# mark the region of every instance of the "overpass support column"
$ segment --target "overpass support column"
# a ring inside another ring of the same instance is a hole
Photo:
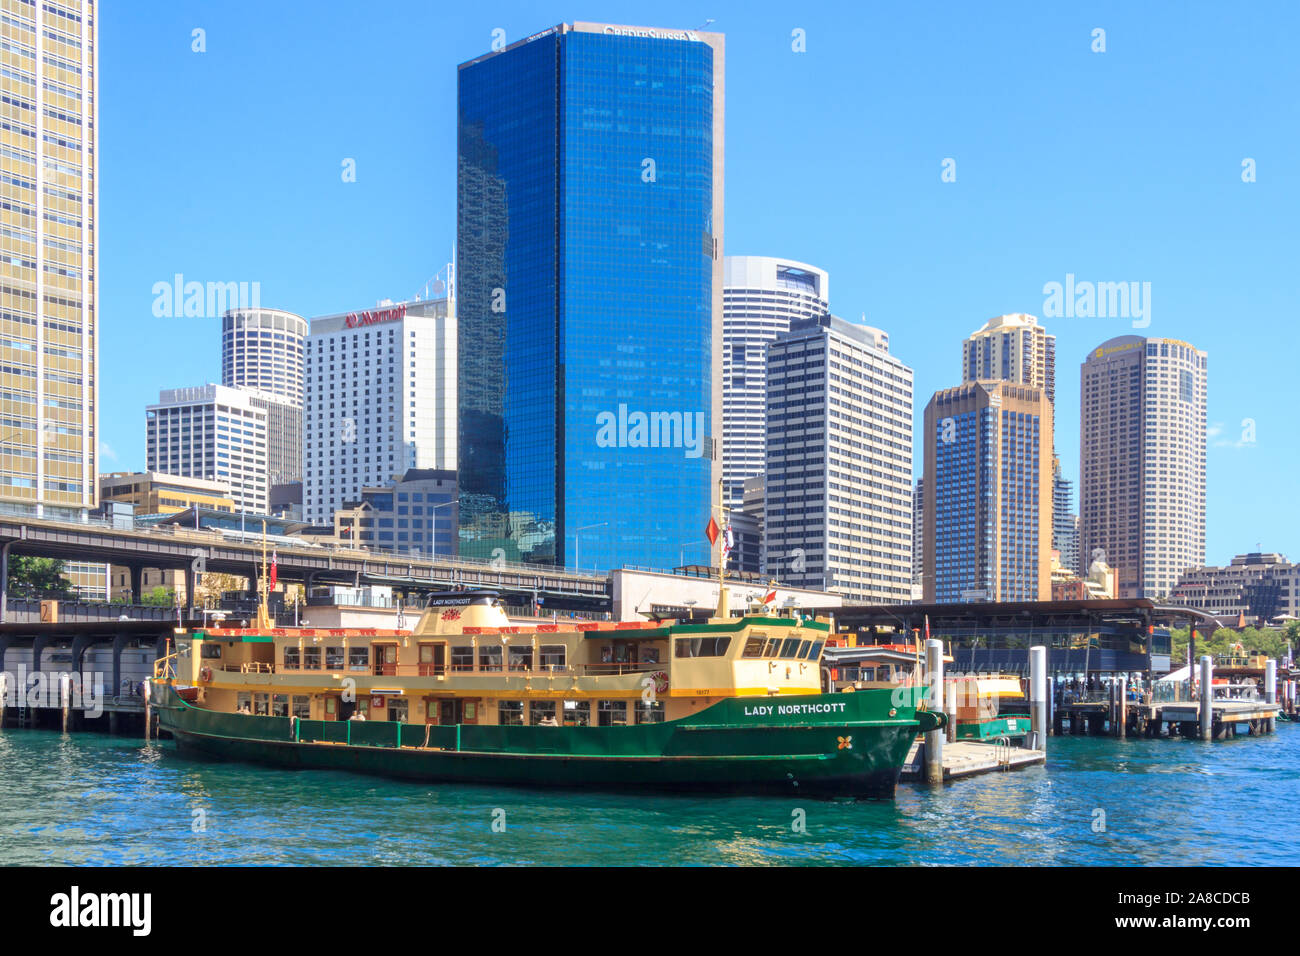
[[[195,600],[195,590],[198,577],[195,572],[192,565],[187,565],[184,571],[184,583],[186,594],[186,600],[185,604],[187,611],[187,617],[192,619],[194,616]]]
[[[128,565],[130,580],[130,588],[132,596],[132,603],[137,604],[142,604],[142,596],[144,567],[141,565]]]
[[[127,635],[119,633],[114,635],[112,657],[112,685],[110,696],[116,698],[121,695],[121,655],[127,639]]]
[[[10,549],[13,542],[5,542],[0,548],[0,624],[6,623],[8,618],[8,582]]]

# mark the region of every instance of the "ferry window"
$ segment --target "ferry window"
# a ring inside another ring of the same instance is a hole
[[[220,644],[205,642],[201,644],[201,659],[220,659],[222,655]]]
[[[781,644],[780,639],[774,638],[769,640],[763,657],[769,658],[773,658],[778,656]]]
[[[806,659],[808,656],[812,645],[812,641],[806,640],[801,643],[797,657],[800,659]]]
[[[745,647],[742,653],[742,657],[747,658],[761,658],[766,644],[766,639],[762,637],[751,636],[746,639]]]
[[[310,719],[310,697],[305,695],[294,695],[292,702],[292,715],[302,719]]]
[[[515,700],[501,700],[499,704],[499,713],[498,724],[505,725],[520,726],[524,724],[523,709],[523,701]]]
[[[242,712],[246,710],[251,713],[252,709],[252,695],[248,692],[237,692],[237,711]]]
[[[281,694],[272,695],[271,708],[271,716],[282,717],[288,716],[289,712],[289,695]]]
[[[540,645],[540,666],[545,669],[564,669],[566,665],[566,657],[567,647],[563,645]]]
[[[317,670],[321,669],[321,648],[317,647],[305,647],[303,650],[303,669],[312,670]]]
[[[664,722],[664,701],[648,701],[642,700],[637,702],[636,709],[636,724]]]
[[[365,671],[369,670],[369,653],[367,647],[351,647],[348,651],[348,669],[354,671]]]
[[[724,656],[729,646],[731,637],[718,637],[676,638],[675,656],[679,658],[710,657]]]
[[[330,670],[340,670],[344,669],[344,658],[342,646],[325,647],[325,669]]]
[[[521,646],[513,646],[509,647],[509,666],[510,670],[531,670],[533,663],[533,649],[530,644]]]
[[[622,700],[600,700],[598,704],[598,726],[606,726],[627,725],[627,702]]]
[[[501,671],[502,667],[502,650],[500,646],[485,646],[479,648],[479,661],[480,669],[484,671]]]
[[[253,695],[253,711],[255,715],[269,715],[269,695],[260,693]]]
[[[474,668],[474,647],[467,645],[462,646],[452,646],[451,651],[451,662],[450,666],[452,671],[472,671]]]
[[[552,721],[556,719],[556,701],[531,701],[529,708],[529,722],[533,725],[538,725],[543,719],[550,718]]]
[[[822,641],[815,641],[813,643],[811,651],[809,652],[808,659],[813,660],[819,659],[824,642]]]
[[[300,655],[298,647],[284,647],[283,666],[285,670],[296,670],[300,669]]]
[[[563,724],[567,726],[590,726],[590,701],[564,701]]]
[[[653,647],[643,647],[640,652],[641,656],[641,662],[648,664],[656,664],[660,662],[659,648]]]
[[[789,638],[784,641],[780,654],[781,658],[796,658],[801,642],[798,638]]]

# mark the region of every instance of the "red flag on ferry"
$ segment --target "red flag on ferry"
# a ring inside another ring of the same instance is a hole
[[[269,585],[271,589],[275,588],[277,581],[277,556],[275,551],[273,551],[269,574]]]
[[[930,640],[930,629],[928,619],[928,615],[925,615],[924,621],[925,629],[925,640],[928,641]]]
[[[705,533],[711,545],[716,543],[718,537],[721,531],[715,519],[710,517]]]

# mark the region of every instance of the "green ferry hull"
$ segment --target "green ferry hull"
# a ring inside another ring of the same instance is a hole
[[[943,716],[914,709],[923,690],[908,688],[901,708],[895,691],[725,700],[682,720],[620,727],[432,726],[374,721],[332,722],[220,713],[188,704],[166,683],[155,685],[160,729],[172,734],[181,753],[295,769],[339,770],[419,781],[510,786],[892,798],[902,766],[917,733],[942,726]]]

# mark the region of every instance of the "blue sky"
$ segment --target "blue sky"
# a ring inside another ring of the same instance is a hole
[[[1295,402],[1300,192],[1300,62],[1291,49],[1300,17],[1293,5],[1034,3],[915,5],[871,3],[587,3],[550,7],[535,2],[470,4],[141,0],[103,4],[100,28],[101,263],[100,421],[104,470],[144,468],[144,408],[164,388],[220,380],[219,318],[155,318],[152,287],[180,272],[187,280],[260,282],[262,304],[312,316],[413,296],[447,262],[455,232],[455,65],[489,50],[494,28],[513,41],[558,22],[578,20],[713,29],[727,34],[726,253],[793,257],[830,270],[833,312],[887,329],[892,351],[916,370],[916,419],[933,391],[960,381],[960,340],[993,315],[1019,310],[1043,317],[1045,283],[1077,280],[1151,282],[1150,335],[1184,338],[1210,354],[1208,562],[1219,563],[1258,544],[1300,558]],[[1068,476],[1078,480],[1079,363],[1102,340],[1134,332],[1126,318],[1044,318],[1057,340],[1057,444]],[[942,182],[942,163],[955,160],[956,182]],[[1254,420],[1255,442],[1242,443],[1243,419]],[[1256,182],[1241,181],[1246,158],[1255,160]],[[342,181],[346,159],[356,160],[356,182]],[[1105,30],[1105,53],[1093,52],[1095,28]],[[206,53],[193,52],[193,30],[202,28]],[[795,29],[804,31],[805,53],[791,50]]]

